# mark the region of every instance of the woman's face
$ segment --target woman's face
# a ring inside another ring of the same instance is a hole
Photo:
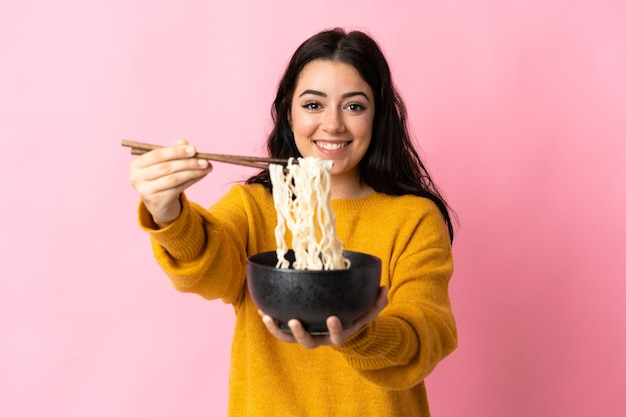
[[[358,165],[368,148],[371,141],[375,107],[373,92],[354,67],[338,61],[322,60],[315,60],[308,63],[301,72],[295,88],[289,115],[289,121],[294,135],[297,148],[304,157],[312,156],[333,161],[332,175],[345,175],[358,177]]]

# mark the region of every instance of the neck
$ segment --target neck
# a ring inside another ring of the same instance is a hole
[[[361,184],[358,177],[352,176],[333,175],[331,178],[331,188],[330,192],[331,200],[340,199],[354,199],[363,197],[373,192],[372,188],[366,184]]]

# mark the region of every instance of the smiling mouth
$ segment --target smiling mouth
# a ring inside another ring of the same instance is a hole
[[[333,142],[315,141],[315,144],[322,149],[332,151],[338,150],[348,145],[351,142]]]

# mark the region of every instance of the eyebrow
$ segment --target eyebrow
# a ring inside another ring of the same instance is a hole
[[[370,101],[370,100],[366,93],[361,91],[353,91],[355,92],[350,92],[346,93],[341,96],[343,99],[358,96],[363,96],[366,100]],[[301,97],[308,94],[324,97],[327,97],[327,94],[320,91],[308,89],[303,92],[298,96]]]

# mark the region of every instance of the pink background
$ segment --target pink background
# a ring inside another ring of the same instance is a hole
[[[455,249],[457,269],[450,288],[460,329],[460,348],[427,379],[435,417],[626,416],[626,309],[623,301],[626,291],[626,7],[623,1],[584,0],[389,2],[320,0],[312,3],[176,0],[144,1],[26,0],[0,3],[0,220],[0,416],[224,416],[233,315],[229,306],[176,292],[153,262],[148,240],[136,225],[137,198],[127,181],[130,154],[118,144],[122,138],[166,144],[185,136],[206,152],[259,154],[269,125],[269,106],[279,76],[296,45],[318,30],[339,25],[369,30],[384,48],[410,112],[411,124],[429,166],[460,216]],[[207,206],[249,172],[216,163],[214,173],[190,191],[191,198]]]

